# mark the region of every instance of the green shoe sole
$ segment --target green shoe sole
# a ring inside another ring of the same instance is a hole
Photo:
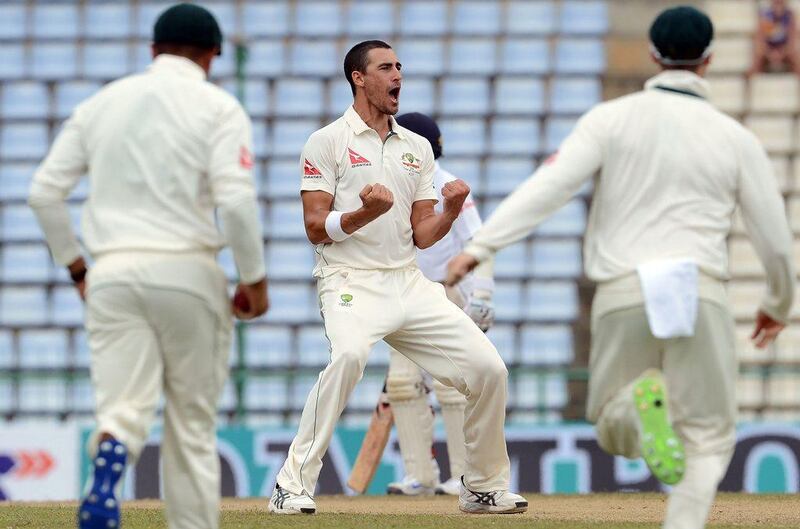
[[[633,392],[634,400],[640,421],[640,443],[642,456],[653,475],[662,482],[669,485],[674,485],[680,482],[685,472],[685,454],[683,444],[672,429],[668,416],[666,389],[662,378],[657,374],[646,374],[641,377],[634,386]]]

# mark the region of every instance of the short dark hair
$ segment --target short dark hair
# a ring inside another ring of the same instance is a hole
[[[352,78],[352,73],[356,71],[364,73],[366,71],[367,63],[367,56],[369,51],[376,48],[387,49],[393,49],[390,45],[385,42],[378,40],[369,40],[358,43],[349,50],[344,59],[344,71],[345,75],[354,96],[356,92],[356,87]]]

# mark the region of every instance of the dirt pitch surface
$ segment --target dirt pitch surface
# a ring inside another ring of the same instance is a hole
[[[597,494],[582,496],[545,496],[529,494],[530,510],[523,515],[468,515],[457,512],[457,499],[450,497],[434,497],[426,498],[321,496],[317,498],[318,514],[310,516],[277,516],[268,514],[265,499],[225,499],[222,510],[222,529],[271,528],[326,529],[407,529],[537,528],[576,529],[659,528],[667,499],[661,494]],[[800,497],[791,495],[770,496],[766,495],[720,494],[713,508],[708,528],[800,528]],[[10,502],[0,504],[0,529],[34,528],[39,529],[66,529],[75,527],[75,503],[30,503]],[[161,501],[137,501],[124,503],[122,529],[155,529],[166,528]]]

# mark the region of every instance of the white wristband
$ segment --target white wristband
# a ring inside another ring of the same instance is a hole
[[[330,239],[336,242],[340,242],[343,241],[352,235],[345,232],[341,226],[341,219],[344,213],[337,211],[331,211],[326,218],[325,223],[325,229]]]

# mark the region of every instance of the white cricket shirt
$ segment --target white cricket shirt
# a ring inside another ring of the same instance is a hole
[[[454,222],[450,231],[441,239],[429,248],[417,250],[417,260],[420,270],[428,279],[438,282],[442,282],[446,279],[448,262],[456,255],[460,253],[467,243],[482,225],[472,194],[470,193],[466,200],[458,217]],[[435,206],[435,211],[440,214],[443,210],[444,200],[441,189],[448,183],[457,179],[454,175],[443,169],[438,162],[435,162],[433,180],[439,202]]]
[[[144,73],[128,76],[108,85],[78,106],[56,139],[48,155],[34,175],[29,198],[57,262],[67,265],[81,254],[70,225],[64,200],[85,173],[89,177],[89,193],[82,212],[83,243],[95,259],[114,252],[217,252],[226,242],[216,227],[214,213],[218,207],[227,242],[231,245],[242,282],[255,282],[264,276],[263,246],[252,174],[252,137],[250,120],[239,103],[223,90],[206,81],[203,69],[186,58],[160,54]]]
[[[739,206],[750,238],[766,270],[768,289],[761,308],[776,319],[786,321],[791,307],[794,289],[791,238],[784,207],[770,161],[756,137],[739,123],[714,108],[706,99],[709,85],[702,78],[688,71],[666,71],[647,81],[645,90],[598,105],[582,117],[559,151],[500,205],[465,251],[480,259],[526,236],[533,228],[572,197],[586,181],[599,171],[585,238],[584,254],[586,273],[593,280],[602,282],[618,279],[635,272],[638,264],[670,258],[691,258],[704,273],[722,281],[729,277],[726,239],[731,231],[733,211]]]
[[[416,255],[410,218],[412,203],[421,200],[438,200],[433,184],[434,160],[431,146],[426,139],[400,126],[390,116],[391,132],[384,143],[377,132],[366,124],[351,105],[341,118],[312,134],[305,145],[300,161],[301,191],[324,191],[334,196],[333,211],[353,212],[363,206],[358,194],[366,185],[383,184],[394,194],[394,203],[390,210],[354,233],[345,241],[316,245],[317,264],[314,270],[315,277],[321,277],[327,268],[346,267],[361,269],[395,269],[414,265]]]

